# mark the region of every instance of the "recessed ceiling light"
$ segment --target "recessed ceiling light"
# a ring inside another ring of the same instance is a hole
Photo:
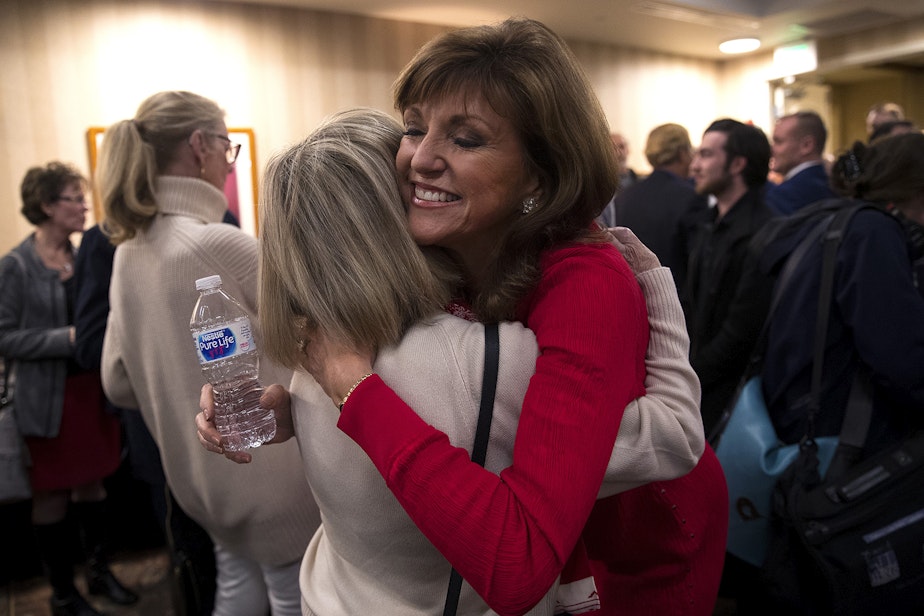
[[[752,37],[747,37],[728,40],[723,42],[719,45],[719,49],[722,53],[731,54],[738,54],[745,53],[756,50],[760,47],[760,40]]]

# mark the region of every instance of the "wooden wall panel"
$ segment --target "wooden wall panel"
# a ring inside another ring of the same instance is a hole
[[[150,94],[164,89],[188,89],[216,100],[228,112],[227,124],[255,130],[258,170],[274,152],[306,135],[324,116],[347,107],[369,106],[392,111],[390,86],[402,67],[422,45],[445,27],[243,3],[130,0],[4,0],[0,5],[0,221],[0,255],[32,230],[19,213],[19,183],[28,167],[55,159],[71,162],[88,173],[85,133],[89,126],[106,126],[133,115],[139,103]],[[596,87],[611,125],[627,132],[633,149],[629,163],[643,171],[648,167],[642,154],[648,131],[660,122],[675,121],[687,126],[696,143],[703,128],[718,114],[727,113],[718,94],[722,73],[717,63],[612,47],[573,42],[574,49]]]

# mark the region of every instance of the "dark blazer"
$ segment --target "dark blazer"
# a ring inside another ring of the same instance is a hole
[[[75,263],[75,277],[78,283],[74,318],[75,330],[75,359],[85,370],[99,370],[100,366],[104,335],[108,318],[109,306],[108,294],[115,248],[101,230],[97,224],[84,233]]]
[[[97,225],[84,232],[75,264],[75,278],[77,285],[74,319],[75,329],[75,359],[84,369],[99,370],[104,339],[110,306],[109,292],[115,248]],[[165,482],[159,451],[139,412],[135,410],[117,408],[107,400],[108,409],[121,419],[128,445],[128,453],[133,476],[150,484],[163,486]]]
[[[785,215],[790,214],[809,204],[836,196],[829,184],[829,179],[823,164],[817,164],[806,168],[778,185],[768,185],[764,198],[766,203],[775,213]]]
[[[644,180],[630,186],[615,197],[615,225],[629,227],[648,248],[656,254],[663,265],[671,269],[678,288],[682,288],[686,270],[688,233],[682,221],[693,212],[706,209],[707,205],[704,197],[698,195],[689,182],[670,172],[656,169]]]
[[[761,198],[762,189],[758,188],[747,192],[723,218],[716,222],[716,208],[705,209],[692,218],[691,252],[687,277],[681,296],[691,341],[691,362],[702,384],[702,413],[707,433],[711,430],[732,398],[749,359],[767,313],[772,289],[772,280],[759,270],[756,257],[748,250],[751,239],[773,215]]]

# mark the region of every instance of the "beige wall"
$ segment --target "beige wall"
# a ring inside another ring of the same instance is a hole
[[[257,164],[260,171],[271,153],[308,133],[325,115],[350,106],[364,105],[391,110],[390,86],[397,73],[422,43],[441,31],[440,27],[327,13],[219,2],[153,2],[138,0],[2,0],[0,14],[0,255],[32,230],[19,213],[18,186],[27,167],[56,159],[72,162],[88,173],[85,130],[131,117],[140,101],[155,91],[185,88],[215,99],[228,111],[227,124],[255,129]],[[769,123],[769,102],[764,96],[768,55],[723,65],[713,62],[572,41],[573,48],[591,76],[613,128],[624,132],[631,142],[630,164],[641,172],[649,170],[642,153],[648,130],[668,120],[686,125],[696,143],[707,124],[720,115],[749,119],[766,129]]]
[[[656,126],[669,122],[681,124],[690,132],[693,143],[697,144],[702,133],[711,121],[721,114],[733,114],[732,110],[723,107],[720,101],[720,65],[714,62],[659,54],[640,50],[619,48],[571,41],[572,48],[587,71],[601,101],[612,130],[623,134],[629,142],[629,166],[641,173],[648,174],[651,169],[643,154],[648,133]]]

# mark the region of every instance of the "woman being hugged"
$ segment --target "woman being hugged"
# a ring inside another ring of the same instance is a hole
[[[254,452],[255,464],[233,474],[213,456],[205,455],[188,428],[204,379],[193,348],[188,323],[197,295],[195,280],[215,273],[221,276],[224,289],[239,301],[256,322],[257,240],[233,226],[221,223],[228,206],[222,189],[240,148],[228,138],[223,111],[213,101],[189,92],[160,92],[143,101],[133,119],[116,123],[106,131],[99,174],[106,226],[116,247],[110,293],[111,307],[102,356],[103,380],[109,398],[120,407],[140,409],[160,450],[168,486],[182,509],[208,532],[214,542],[217,572],[214,614],[299,614],[298,562],[320,521],[300,466],[295,442]],[[288,381],[291,373],[266,360],[260,367],[263,382]]]

